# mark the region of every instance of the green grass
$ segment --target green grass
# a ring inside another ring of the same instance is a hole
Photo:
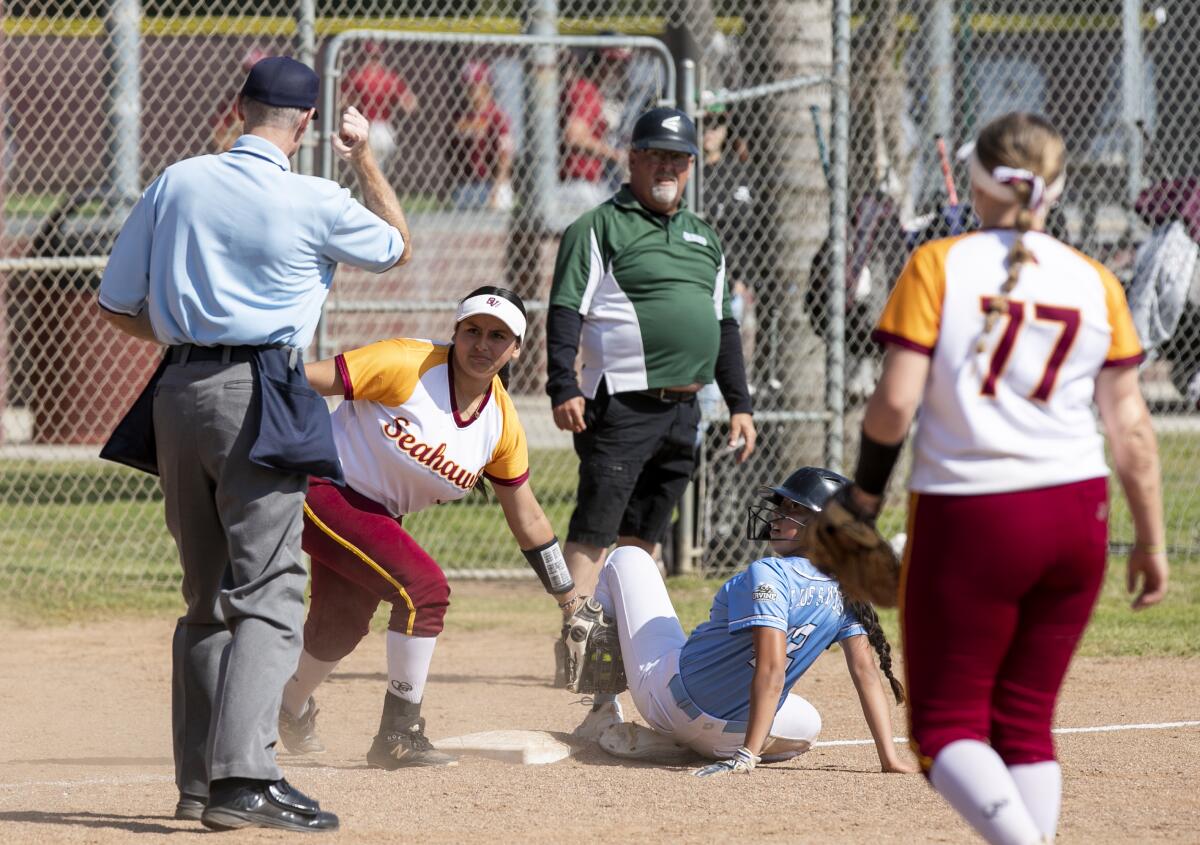
[[[1125,560],[1114,555],[1110,561],[1105,583],[1097,606],[1080,648],[1080,654],[1090,656],[1200,656],[1200,639],[1197,635],[1197,619],[1200,612],[1200,560],[1193,559],[1181,562],[1172,569],[1169,595],[1159,606],[1134,613],[1129,606],[1130,598],[1124,591]],[[546,597],[534,589],[490,590],[484,594],[463,585],[465,595],[455,596],[452,606],[453,627],[468,630],[528,629],[531,620],[549,620],[544,625],[552,627],[553,615]],[[712,599],[722,580],[693,577],[671,577],[667,582],[672,601],[685,631],[689,632],[708,617]],[[880,617],[885,632],[896,650],[900,647],[897,610],[880,610]],[[380,628],[386,624],[386,615],[376,617]]]
[[[178,605],[178,557],[165,525],[156,478],[99,461],[0,461],[0,615],[49,622],[124,613],[155,612]],[[405,527],[446,570],[481,568],[523,570],[528,567],[509,531],[493,494],[476,491],[461,502],[435,507],[405,520]],[[537,495],[553,525],[564,537],[574,498],[575,475],[560,471],[574,460],[568,451],[535,451],[531,454]]]
[[[65,195],[56,193],[47,193],[45,194],[11,194],[4,197],[3,211],[5,216],[45,216],[58,207]]]
[[[68,195],[59,193],[27,193],[6,195],[3,199],[3,214],[7,217],[18,217],[25,216],[44,217],[59,207]],[[401,197],[402,206],[408,214],[446,210],[452,208],[452,202],[432,194],[409,194]],[[81,216],[95,215],[104,209],[104,201],[96,200],[83,205],[76,213]]]
[[[158,614],[179,609],[178,564],[174,546],[165,529],[156,481],[149,476],[95,461],[60,462],[0,461],[0,617],[47,624],[125,614]],[[1134,615],[1123,590],[1124,557],[1114,554],[1097,611],[1081,650],[1088,655],[1200,655],[1196,619],[1200,613],[1200,556],[1192,552],[1173,556],[1171,591],[1163,605]],[[520,570],[526,567],[493,496],[474,493],[462,502],[433,508],[406,520],[405,526],[447,570],[486,568]],[[1200,544],[1195,534],[1200,523],[1200,446],[1196,438],[1172,433],[1161,438],[1171,545],[1192,550]],[[464,586],[454,612],[455,624],[472,627],[520,625],[547,612],[545,597],[526,589],[488,591],[486,600],[475,600]],[[574,457],[567,451],[538,451],[532,455],[535,490],[554,527],[563,537],[574,501]],[[705,618],[719,581],[687,576],[670,580],[673,600],[688,631]],[[1123,500],[1114,495],[1113,541],[1133,538]],[[902,530],[902,508],[893,507],[882,524],[888,532]],[[889,637],[898,637],[893,611],[881,614]]]
[[[1200,433],[1172,432],[1158,435],[1161,464],[1165,521],[1169,551],[1177,555],[1200,556]],[[1109,480],[1111,510],[1109,533],[1111,546],[1116,550],[1127,547],[1134,539],[1132,520],[1115,472]],[[905,530],[907,498],[903,491],[903,479],[895,479],[884,510],[879,519],[880,530],[888,537]],[[1112,466],[1110,454],[1106,460]]]
[[[68,194],[52,193],[30,193],[26,194],[12,194],[4,197],[4,216],[46,216],[56,209],[68,198]],[[105,210],[106,204],[104,200],[99,198],[82,204],[75,212],[78,216],[93,216]]]
[[[1080,649],[1081,654],[1092,656],[1112,656],[1153,655],[1200,656],[1200,639],[1197,620],[1200,616],[1200,559],[1178,560],[1172,570],[1169,594],[1159,606],[1135,613],[1129,608],[1130,598],[1124,590],[1125,558],[1112,555],[1100,599]],[[707,618],[713,595],[721,581],[695,578],[673,578],[668,581],[673,602],[685,629],[689,631]],[[885,633],[895,646],[899,648],[899,630],[896,610],[881,610],[880,615]]]

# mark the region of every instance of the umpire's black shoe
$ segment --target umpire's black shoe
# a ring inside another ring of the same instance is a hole
[[[390,770],[411,767],[457,766],[457,758],[436,749],[424,733],[425,719],[419,718],[409,728],[402,730],[394,730],[376,735],[367,756],[369,766]]]
[[[215,786],[209,803],[200,818],[204,826],[214,830],[230,830],[248,827],[262,827],[304,832],[333,831],[339,828],[338,816],[320,810],[319,803],[295,789],[283,779],[277,781],[249,786],[241,785],[226,789]]]

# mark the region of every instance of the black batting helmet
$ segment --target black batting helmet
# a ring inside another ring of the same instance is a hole
[[[635,150],[658,149],[686,153],[693,156],[699,156],[695,124],[683,111],[671,108],[654,108],[641,115],[636,122],[632,134],[631,148]]]
[[[747,538],[754,540],[769,540],[771,523],[780,519],[788,519],[798,525],[805,525],[803,521],[792,516],[785,516],[777,507],[786,499],[815,513],[821,511],[825,503],[842,487],[850,483],[849,479],[831,470],[817,467],[803,467],[792,473],[780,484],[775,486],[765,485],[757,490],[758,501],[747,507]]]

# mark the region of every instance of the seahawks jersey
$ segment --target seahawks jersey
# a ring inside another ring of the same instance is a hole
[[[691,700],[707,714],[736,723],[748,719],[750,687],[755,665],[751,628],[762,626],[779,629],[787,634],[787,663],[783,690],[777,709],[798,679],[830,644],[866,632],[856,617],[844,608],[839,583],[819,572],[809,560],[799,557],[760,559],[727,581],[716,594],[708,621],[695,628],[680,653],[680,677]]]

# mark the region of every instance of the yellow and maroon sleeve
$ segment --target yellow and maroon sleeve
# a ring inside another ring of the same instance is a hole
[[[493,452],[491,459],[484,467],[483,473],[486,478],[496,484],[507,486],[518,486],[526,482],[529,476],[529,460],[526,436],[511,399],[503,388],[497,383],[495,387],[496,400],[501,411],[503,420],[501,436]]]
[[[391,406],[398,406],[409,399],[422,374],[431,368],[446,363],[448,349],[430,342],[400,338],[394,338],[367,345],[338,355],[335,362],[344,384],[344,398],[351,400],[365,400],[376,401]]]
[[[950,240],[931,242],[918,248],[910,257],[889,297],[872,338],[876,343],[897,345],[930,355],[935,347],[938,335],[945,288],[945,256]]]
[[[1108,320],[1111,331],[1110,345],[1103,367],[1113,367],[1134,366],[1141,363],[1145,356],[1140,340],[1137,335],[1124,291],[1118,279],[1103,265],[1098,265],[1104,286]]]

